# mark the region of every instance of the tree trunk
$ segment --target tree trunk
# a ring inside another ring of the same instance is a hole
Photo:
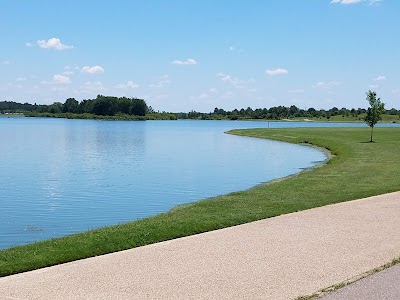
[[[373,130],[374,126],[371,126],[371,137],[370,142],[373,142]]]

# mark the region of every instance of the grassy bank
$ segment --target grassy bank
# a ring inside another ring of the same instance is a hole
[[[249,190],[238,192],[177,207],[169,212],[134,222],[92,231],[66,237],[0,251],[0,277],[11,274],[79,259],[135,247],[239,224],[324,205],[400,190],[400,170],[399,166],[400,156],[400,128],[376,128],[374,135],[375,143],[369,143],[369,128],[297,128],[295,129],[255,129],[230,131],[232,134],[280,140],[295,143],[308,143],[329,149],[335,156],[326,165],[284,180],[258,186]]]

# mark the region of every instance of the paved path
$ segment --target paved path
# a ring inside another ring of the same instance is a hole
[[[345,203],[327,206],[197,235],[70,263],[3,278],[0,278],[0,299],[9,299],[164,299],[293,299],[300,295],[310,294],[321,289],[343,281],[388,262],[400,255],[400,236],[399,231],[400,209],[400,192]]]
[[[376,300],[400,300],[400,264],[397,265],[367,277],[341,289],[326,295],[326,296],[319,298],[319,300]]]

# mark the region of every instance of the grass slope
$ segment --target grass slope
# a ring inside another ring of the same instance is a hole
[[[308,143],[329,149],[335,156],[325,165],[310,171],[303,172],[296,176],[269,184],[260,185],[251,189],[176,207],[169,212],[137,221],[28,245],[7,249],[0,252],[0,277],[16,273],[135,247],[230,226],[279,215],[334,203],[400,190],[400,170],[399,166],[400,156],[400,128],[376,128],[374,135],[375,143],[369,143],[369,128],[297,128],[295,129],[255,129],[230,131],[231,134],[273,139],[295,143]]]

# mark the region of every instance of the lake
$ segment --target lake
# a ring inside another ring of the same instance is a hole
[[[259,122],[241,121],[147,121],[143,122],[21,118],[0,118],[1,141],[0,146],[0,207],[1,211],[0,226],[0,249],[80,232],[105,226],[135,220],[167,211],[177,205],[249,188],[263,182],[290,175],[326,160],[325,154],[315,148],[272,141],[228,135],[225,131],[238,128],[318,126],[344,126],[337,123]],[[344,124],[348,126],[366,126],[361,124]]]

